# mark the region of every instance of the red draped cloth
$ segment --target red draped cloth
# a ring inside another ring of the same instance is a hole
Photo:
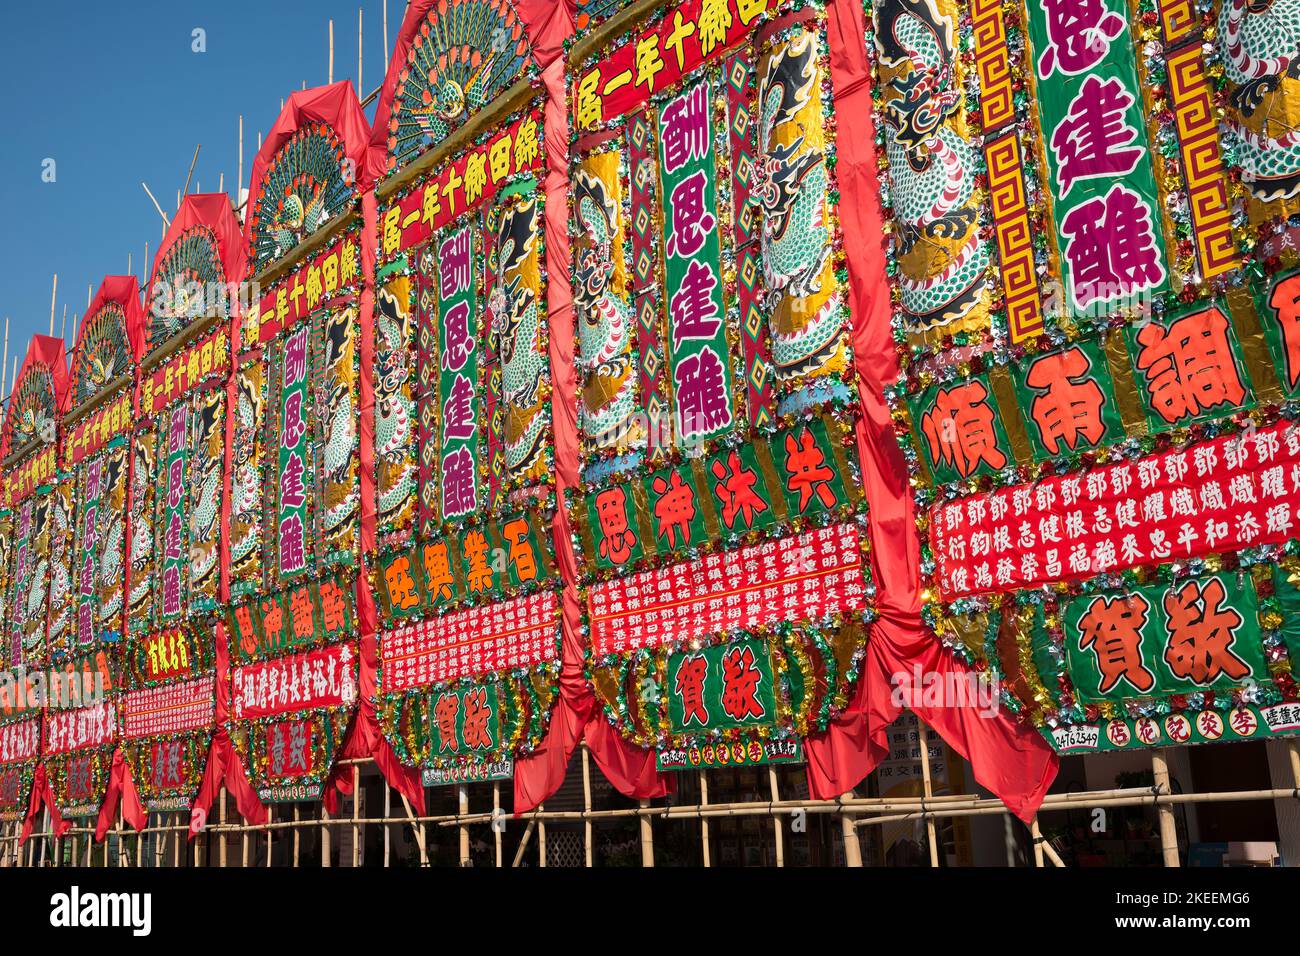
[[[864,12],[859,0],[830,0],[828,22],[836,118],[843,118],[836,138],[839,214],[849,272],[849,296],[855,363],[862,414],[856,436],[868,501],[874,578],[878,589],[879,619],[873,624],[855,695],[826,732],[807,740],[808,775],[811,797],[829,800],[853,788],[888,754],[887,729],[900,713],[904,698],[917,716],[971,763],[976,780],[1003,800],[1009,809],[1026,822],[1032,819],[1055,775],[1059,760],[1038,731],[1001,710],[985,717],[973,706],[931,706],[921,703],[924,695],[896,693],[911,686],[917,675],[965,675],[969,670],[938,643],[921,622],[919,591],[919,543],[907,468],[895,436],[883,388],[898,378],[898,361],[891,330],[891,303],[882,238],[884,223],[879,198],[870,69],[864,43]]]

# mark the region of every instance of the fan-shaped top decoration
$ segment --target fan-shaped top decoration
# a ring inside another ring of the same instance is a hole
[[[12,395],[4,424],[3,448],[8,452],[22,447],[41,433],[42,429],[56,420],[58,411],[54,380],[50,369],[41,365],[33,365],[21,377]]]
[[[256,198],[252,233],[255,268],[259,271],[289,251],[343,210],[356,195],[356,172],[348,161],[342,140],[326,124],[315,122],[302,126],[285,142],[267,168]]]
[[[389,170],[407,162],[429,145],[437,143],[524,75],[530,63],[530,47],[526,31],[510,0],[438,0],[429,10],[412,42],[395,91],[388,136]]]
[[[108,301],[86,321],[79,336],[72,366],[73,405],[78,406],[92,398],[106,385],[130,368],[132,354],[126,326],[126,316],[120,304]]]
[[[216,233],[210,226],[197,225],[185,230],[165,252],[157,267],[149,301],[147,349],[152,350],[182,331],[193,321],[213,313],[223,316],[227,315],[228,297]]]

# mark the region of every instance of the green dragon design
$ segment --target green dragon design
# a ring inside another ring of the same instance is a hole
[[[197,499],[190,519],[191,561],[190,578],[192,594],[205,594],[215,599],[215,579],[211,578],[217,564],[218,553],[217,540],[220,509],[221,474],[220,414],[223,402],[219,391],[209,392],[205,404],[199,409],[195,464],[199,474]]]
[[[1230,97],[1234,110],[1225,114],[1226,139],[1235,140],[1237,158],[1242,170],[1242,180],[1260,202],[1289,198],[1300,192],[1300,131],[1295,127],[1292,110],[1279,109],[1278,96],[1290,101],[1297,95],[1294,89],[1284,89],[1287,80],[1300,79],[1300,0],[1222,0],[1219,8],[1217,41],[1224,64],[1224,76],[1236,86]],[[1267,108],[1264,100],[1274,97]]]
[[[798,114],[812,102],[818,79],[815,36],[806,32],[794,38],[768,60],[759,88],[760,116],[759,140],[761,152],[756,166],[752,194],[762,208],[762,259],[769,314],[775,314],[784,300],[820,296],[815,308],[794,327],[773,327],[772,357],[779,372],[785,379],[820,367],[840,346],[842,326],[837,296],[832,293],[821,297],[825,267],[831,251],[831,239],[825,216],[829,180],[823,150],[810,148],[802,128],[787,146],[778,142],[775,135],[788,124],[798,124]]]
[[[585,374],[579,424],[585,436],[599,448],[618,444],[631,431],[635,407],[635,388],[630,345],[633,328],[633,306],[610,286],[614,271],[612,254],[618,211],[602,180],[582,169],[578,175],[575,199],[578,223],[588,240],[577,265],[573,293],[578,316],[579,365]]]
[[[404,360],[410,335],[409,308],[387,288],[381,288],[377,300],[377,321],[379,336],[375,362],[377,382],[375,406],[375,430],[377,455],[390,464],[386,480],[381,481],[378,493],[378,512],[381,522],[399,511],[416,489],[416,468],[408,453],[414,417],[414,403],[406,386],[410,373]],[[402,462],[401,467],[395,471],[391,466],[395,462]]]
[[[49,581],[50,607],[54,609],[49,625],[49,641],[52,646],[57,646],[63,641],[63,636],[69,625],[71,576],[66,545],[71,529],[70,501],[65,498],[59,488],[52,493],[52,542],[60,542],[49,565]],[[39,614],[43,602],[38,601],[34,606],[29,596],[28,607],[28,618],[34,612]],[[38,564],[37,581],[42,583],[46,577]]]
[[[546,378],[549,360],[542,350],[539,303],[534,290],[525,286],[518,271],[535,252],[537,242],[536,221],[537,205],[535,200],[505,211],[499,223],[496,279],[489,294],[490,336],[503,365],[503,396],[507,414],[505,445],[507,467],[511,475],[527,475],[534,466],[542,449],[547,419],[542,406],[541,387]]]
[[[937,238],[960,242],[957,250],[936,274],[928,269],[904,269],[900,279],[902,306],[918,325],[947,324],[964,316],[982,297],[990,255],[980,237],[979,212],[973,201],[976,187],[975,151],[946,121],[962,107],[962,91],[956,80],[952,39],[954,26],[950,19],[939,17],[932,0],[889,0],[879,8],[877,38],[882,62],[903,71],[886,85],[891,94],[884,109],[886,148],[889,162],[893,208],[900,227],[900,260]]]
[[[337,485],[352,485],[350,467],[353,463],[357,437],[353,421],[353,397],[349,370],[343,366],[352,361],[354,311],[350,308],[329,314],[325,321],[324,338],[329,401],[325,427],[323,459],[326,480]],[[325,509],[323,527],[326,533],[337,531],[357,510],[358,496],[354,493],[346,493],[339,502]]]
[[[132,619],[132,631],[148,629],[148,605],[152,584],[149,566],[151,562],[153,542],[152,499],[150,492],[154,478],[155,455],[153,442],[138,437],[134,445],[135,459],[132,490],[132,514],[131,557],[132,581],[127,599]]]
[[[121,507],[124,502],[121,485],[124,479],[125,451],[119,448],[105,459],[104,499],[100,507],[107,516],[108,526],[103,538],[99,563],[98,591],[101,599],[98,615],[99,625],[116,630],[115,618],[123,609],[123,562],[124,520]]]

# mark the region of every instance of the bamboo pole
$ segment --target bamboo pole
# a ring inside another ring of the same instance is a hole
[[[384,843],[384,866],[386,869],[390,865],[391,847],[391,827],[385,824],[383,831]],[[384,816],[386,821],[391,815],[391,789],[385,780],[384,785]]]
[[[382,17],[383,23],[383,28],[384,66],[386,75],[389,65],[389,53],[387,4],[387,0],[383,0],[383,13]]]
[[[353,787],[352,802],[352,865],[354,869],[360,867],[360,833],[358,821],[360,817],[360,803],[362,798],[359,775],[359,765],[353,763],[352,770],[352,783]]]
[[[588,745],[584,739],[581,745],[583,778],[584,808],[589,813],[592,809],[592,795],[590,773],[590,758]],[[584,824],[584,864],[588,869],[593,866],[594,853],[593,842],[593,825],[590,819],[585,819]]]
[[[1031,821],[1030,829],[1033,847],[1033,851],[1035,863],[1035,867],[1040,868],[1044,867],[1044,843],[1037,814]]]
[[[840,815],[842,837],[844,846],[846,866],[850,868],[861,868],[863,865],[861,853],[861,846],[853,815],[843,811]],[[854,799],[855,795],[851,789],[840,797],[841,801]]]
[[[237,205],[241,201],[240,192],[243,187],[244,178],[243,173],[244,158],[243,135],[243,117],[240,113],[238,125],[238,157],[236,191],[236,201]]]
[[[773,813],[772,818],[775,844],[776,864],[777,868],[784,868],[784,841],[781,815]],[[775,767],[769,763],[768,771],[771,799],[774,804],[780,801],[779,785]]]
[[[362,77],[363,77],[363,9],[359,6],[358,11],[358,68],[356,84],[356,88],[360,97],[364,89]]]
[[[179,211],[181,200],[185,194],[188,194],[189,187],[193,173],[201,147],[201,143],[197,145],[186,177],[185,184],[177,203],[177,210]]]
[[[458,827],[459,833],[459,862],[462,867],[471,865],[468,826],[463,824]],[[460,815],[467,815],[469,811],[467,786],[461,783],[457,788],[457,796]]]
[[[933,797],[933,787],[929,754],[928,728],[917,716],[918,737],[920,744],[920,751],[923,785],[923,796],[926,801],[930,801]],[[939,864],[937,829],[934,817],[927,815],[925,820],[930,862],[931,868],[937,868]]]
[[[331,85],[334,80],[334,22],[332,18],[329,21],[328,81]]]
[[[52,338],[54,330],[54,319],[57,293],[58,277],[57,273],[54,272],[50,307],[49,330],[49,334]]]
[[[332,866],[331,829],[326,825],[322,827],[321,835],[322,867],[327,868]],[[321,812],[321,820],[327,824],[331,817],[327,808],[322,805]]]
[[[163,210],[160,204],[149,188],[146,183],[142,181],[141,183],[142,187],[152,202],[163,221],[164,227],[164,234],[166,229],[170,227],[170,219]]]
[[[700,815],[701,835],[702,863],[704,868],[711,868],[711,857],[709,827],[709,819],[702,814]],[[700,804],[701,808],[708,806],[709,801],[708,790],[708,771],[703,769],[699,771],[700,793]]]
[[[292,842],[292,868],[298,868],[300,859],[300,836],[301,832],[299,826],[293,827]],[[293,819],[296,825],[300,820],[300,808],[298,803],[293,804]]]
[[[227,791],[223,784],[220,791],[219,798],[219,822],[223,830],[221,834],[219,848],[219,868],[227,868],[227,839],[224,830],[227,820]]]
[[[502,822],[504,818],[501,814],[501,798],[500,781],[492,781],[494,819],[492,827],[494,838],[494,862],[496,868],[501,868],[503,863],[503,832]]]
[[[428,866],[427,846],[423,821],[417,821],[406,794],[399,792],[406,815],[412,821],[414,834],[419,852],[421,867]]]
[[[651,821],[648,815],[642,814],[639,821],[640,825],[640,838],[642,867],[654,868],[653,831]],[[639,804],[642,809],[649,809],[649,800],[642,799]]]
[[[66,344],[67,322],[67,303],[65,303],[61,323],[60,334],[60,338],[64,339]]]
[[[1163,859],[1166,867],[1176,868],[1180,865],[1173,806],[1169,804],[1160,804],[1157,808]],[[1165,748],[1155,748],[1151,752],[1154,783],[1160,794],[1172,794],[1166,752]]]
[[[520,867],[524,853],[530,841],[537,824],[537,817],[531,817],[518,847],[512,863],[512,868],[516,868]]]
[[[539,864],[539,868],[545,868],[547,864],[546,839],[546,824],[544,816],[539,816],[537,832],[538,838]],[[544,811],[544,802],[538,806],[539,811]]]

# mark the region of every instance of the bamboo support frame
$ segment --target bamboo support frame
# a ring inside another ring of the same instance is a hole
[[[768,774],[772,800],[722,803],[710,802],[707,774],[701,774],[700,800],[694,805],[656,805],[644,800],[634,807],[600,810],[593,808],[589,776],[584,786],[582,810],[546,810],[544,803],[518,823],[524,826],[511,865],[521,865],[536,836],[538,866],[547,866],[545,825],[583,823],[585,866],[597,863],[592,833],[596,821],[636,821],[643,866],[654,866],[653,818],[700,821],[704,866],[711,866],[708,825],[711,818],[769,816],[780,829],[781,819],[797,809],[810,814],[832,814],[840,819],[847,867],[863,866],[858,829],[869,826],[976,816],[1006,816],[1010,813],[999,800],[964,793],[914,798],[867,798],[849,792],[832,801],[781,799],[774,774]],[[94,820],[76,820],[64,836],[54,836],[47,810],[27,842],[19,844],[21,820],[0,825],[0,866],[64,866],[64,853],[73,866],[117,866],[142,865],[147,855],[155,867],[182,865],[189,826],[186,813],[152,814],[138,835],[129,832],[119,810],[110,838],[97,846],[93,839]],[[292,853],[290,865],[299,865],[300,836],[311,827],[320,828],[321,866],[332,866],[330,833],[336,826],[350,826],[354,834],[352,863],[360,866],[363,827],[382,826],[386,832],[403,817],[390,814],[391,790],[382,816],[363,815],[360,798],[362,780],[359,759],[353,765],[353,806],[350,818],[332,817],[321,805],[318,813],[302,812],[309,804],[293,804],[292,820],[283,811],[261,826],[229,820],[225,791],[218,796],[218,821],[196,838],[189,865],[204,866],[215,856],[217,867],[230,866],[225,842],[234,832],[241,835],[240,864],[248,866],[250,839],[262,834],[266,855],[250,862],[256,866],[275,866],[276,833],[291,837]],[[1163,826],[1176,805],[1294,799],[1300,796],[1300,749],[1291,741],[1288,752],[1295,787],[1208,793],[1171,793],[1165,754],[1153,751],[1153,771],[1164,765],[1154,787],[1053,794],[1044,799],[1040,814],[1079,808],[1153,806]],[[419,851],[421,867],[429,865],[425,826],[454,827],[466,835],[469,827],[502,820],[500,784],[491,784],[492,810],[470,812],[468,792],[457,794],[457,813],[415,815],[404,795],[398,794]],[[1038,817],[1031,821],[1034,866],[1065,866],[1055,847],[1043,837]],[[1176,834],[1162,834],[1166,864],[1177,865]],[[494,864],[505,866],[503,836],[499,823],[494,827]],[[206,841],[214,836],[220,841],[217,854],[210,854]],[[784,843],[778,841],[777,864],[784,864]],[[468,843],[461,843],[461,863],[469,861]],[[386,850],[384,864],[392,862]]]
[[[928,727],[918,718],[917,721],[920,759],[923,781],[923,797],[925,801],[931,801],[934,795],[929,753]],[[926,814],[925,819],[930,865],[933,869],[939,867],[939,852],[937,827],[935,819],[932,815]]]

